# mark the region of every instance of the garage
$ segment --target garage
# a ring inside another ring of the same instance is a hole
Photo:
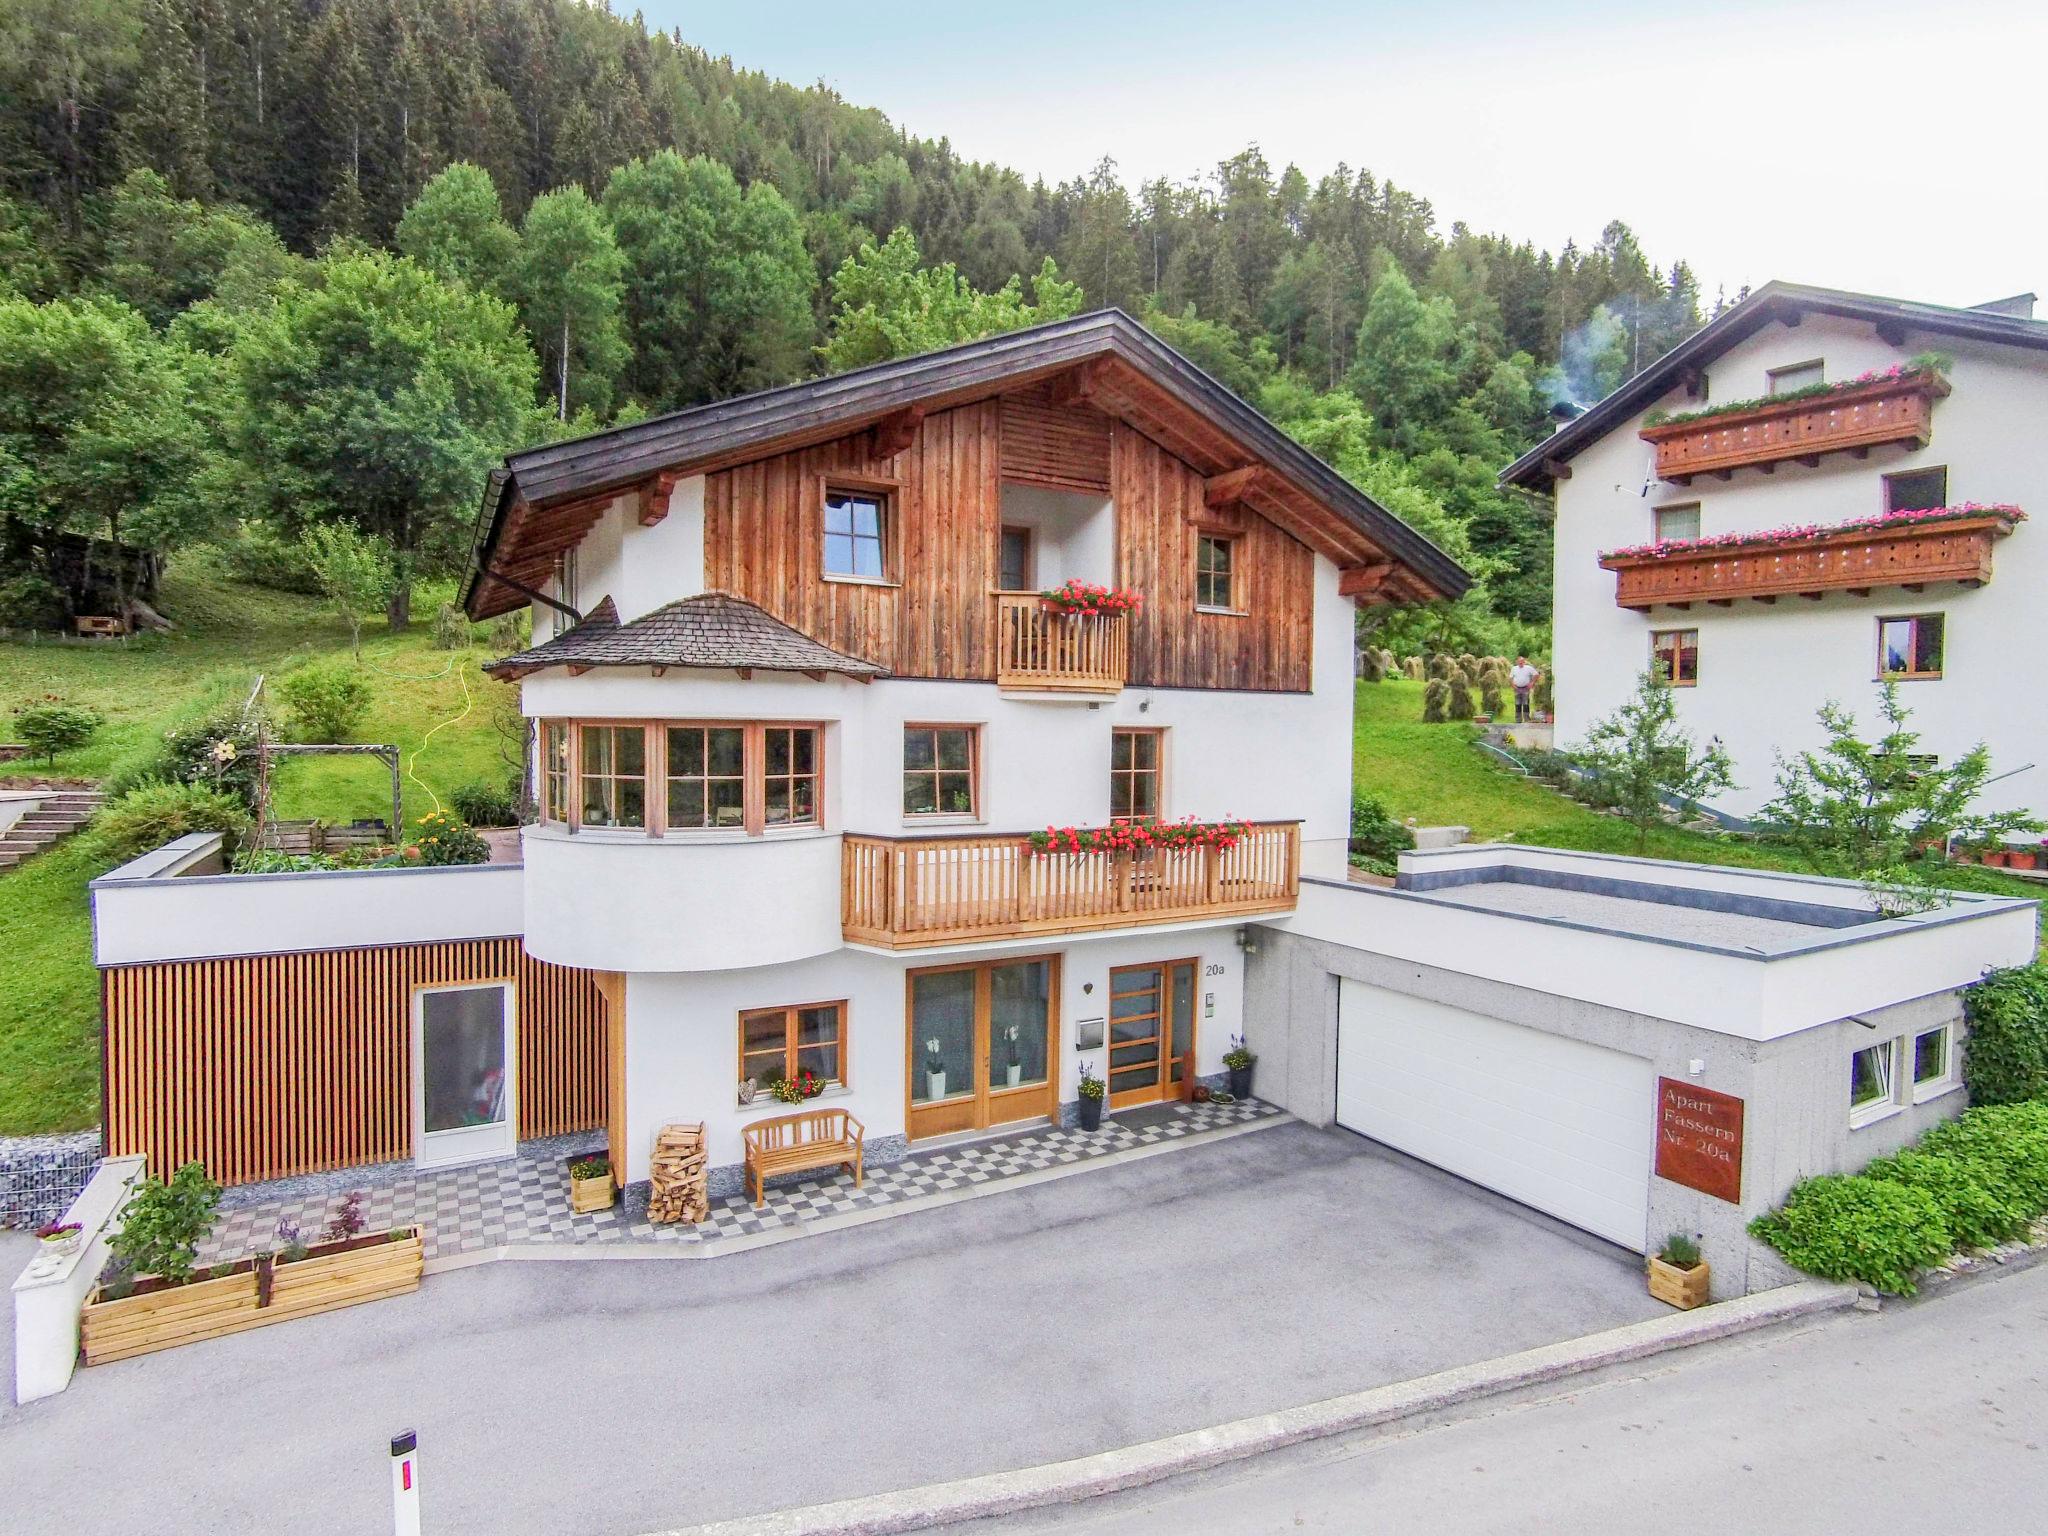
[[[1654,1068],[1649,1060],[1346,978],[1342,980],[1337,1028],[1336,1117],[1338,1124],[1638,1252],[1646,1246],[1654,1109]]]

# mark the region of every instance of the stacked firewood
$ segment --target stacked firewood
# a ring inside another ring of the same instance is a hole
[[[652,1157],[650,1194],[648,1211],[650,1220],[657,1223],[699,1223],[708,1217],[707,1172],[707,1150],[702,1123],[680,1123],[664,1126],[657,1134]]]

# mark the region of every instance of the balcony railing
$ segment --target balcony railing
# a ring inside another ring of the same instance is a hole
[[[1923,446],[1931,439],[1932,402],[1950,393],[1949,383],[1936,372],[1924,370],[1839,389],[1823,396],[1757,404],[1752,408],[1691,420],[1680,420],[1644,428],[1639,435],[1656,447],[1656,477],[1683,485],[1699,474],[1712,473],[1727,478],[1737,467],[1770,467],[1790,459],[1816,465],[1823,454],[1900,443]]]
[[[1005,689],[1100,694],[1119,692],[1127,676],[1129,647],[1128,624],[1125,614],[1073,614],[1050,611],[1036,594],[998,594],[998,686]]]
[[[1200,846],[1141,853],[1040,854],[1021,834],[903,839],[848,834],[844,839],[842,890],[845,941],[901,949],[968,941],[1050,935],[1291,910],[1298,899],[1299,823],[1252,823],[1247,834],[1228,850]]]
[[[1769,602],[1786,595],[1816,597],[1829,590],[1845,590],[1861,595],[1881,585],[1917,590],[1929,583],[1951,581],[1980,586],[1991,579],[1994,540],[2013,532],[2015,518],[1996,514],[1819,534],[1810,537],[1680,550],[1663,554],[1617,553],[1602,557],[1601,566],[1617,574],[1616,604],[1630,610],[1703,601],[1726,607],[1743,598]]]

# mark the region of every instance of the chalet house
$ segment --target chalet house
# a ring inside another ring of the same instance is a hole
[[[1926,752],[1945,762],[1983,740],[2001,777],[1986,793],[1990,806],[2048,811],[2048,721],[2028,697],[2029,678],[2048,649],[2048,544],[2024,519],[2048,501],[2048,462],[2038,450],[2037,425],[2048,411],[2048,324],[2034,319],[2032,294],[1964,310],[1774,282],[1754,293],[1507,468],[1501,483],[1551,495],[1556,505],[1554,651],[1558,740],[1569,742],[1622,701],[1646,666],[1659,666],[1679,690],[1683,723],[1731,750],[1738,785],[1716,808],[1743,817],[1773,796],[1776,755],[1819,745],[1815,710],[1832,698],[1872,732],[1878,682],[1897,678]]]
[[[1348,878],[1355,604],[1454,598],[1468,583],[1456,564],[1127,317],[1109,311],[708,406],[513,456],[487,487],[463,600],[473,619],[531,609],[533,645],[491,665],[533,723],[539,804],[518,865],[241,875],[222,872],[218,834],[179,839],[94,883],[94,940],[104,983],[107,1150],[249,1186],[314,1175],[426,1187],[437,1168],[515,1157],[527,1168],[602,1136],[628,1189],[647,1181],[663,1126],[702,1123],[716,1198],[737,1196],[746,1142],[801,1103],[857,1117],[870,1166],[936,1139],[1075,1120],[1083,1073],[1105,1081],[1108,1110],[1174,1116],[1242,1034],[1259,1057],[1255,1093],[1309,1124],[1353,1130],[1640,1253],[1675,1229],[1701,1234],[1724,1295],[1783,1277],[1745,1225],[1803,1174],[1862,1165],[1960,1107],[1961,987],[2033,953],[2033,904],[1975,895],[1913,920],[1882,918],[1857,885],[1529,848],[1461,847],[1407,855],[1395,889]]]

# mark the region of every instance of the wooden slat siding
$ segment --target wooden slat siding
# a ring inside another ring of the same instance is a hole
[[[1129,683],[1134,686],[1172,686],[1307,691],[1312,683],[1314,557],[1309,548],[1263,518],[1242,507],[1211,509],[1204,505],[1202,476],[1141,434],[1119,424],[1114,433],[1120,582],[1144,593],[1144,602],[1129,622]],[[1205,614],[1194,609],[1195,544],[1205,529],[1234,535],[1242,615]]]
[[[1050,385],[1039,385],[1001,397],[1001,473],[1004,480],[1066,490],[1108,494],[1111,487],[1111,418],[1087,406],[1058,407],[1050,403]]]
[[[1113,693],[1121,688],[1128,668],[1128,620],[1124,614],[1066,614],[1049,611],[1036,595],[1004,595],[997,597],[999,662],[996,680],[1000,686],[1016,689]]]
[[[843,928],[846,941],[899,949],[970,940],[1057,934],[1221,915],[1287,910],[1299,896],[1299,826],[1294,823],[1262,823],[1228,852],[1199,848],[1157,852],[1142,859],[1106,854],[1038,856],[1025,837],[1006,834],[897,840],[848,834],[844,839]]]
[[[237,1183],[411,1157],[410,1004],[415,986],[511,977],[516,983],[519,1135],[525,1139],[595,1128],[606,1119],[606,1004],[593,975],[535,960],[512,938],[358,950],[147,964],[106,971],[106,1137],[110,1155],[143,1154],[154,1173],[197,1158],[221,1183]]]

